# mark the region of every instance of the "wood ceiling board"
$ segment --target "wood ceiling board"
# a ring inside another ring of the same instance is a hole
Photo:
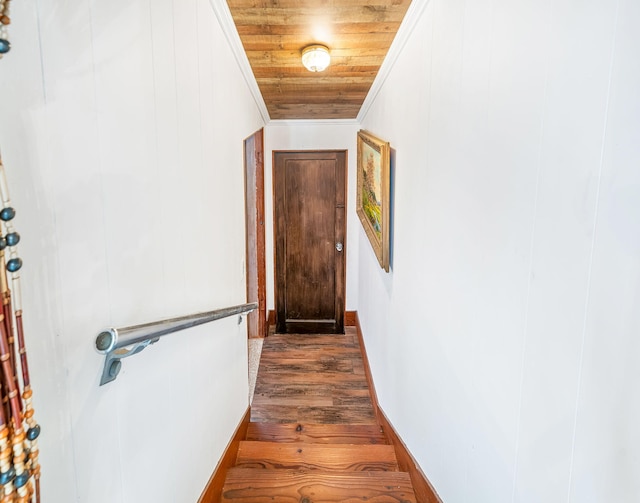
[[[280,66],[288,66],[292,62],[296,62],[297,67],[301,67],[301,58],[302,50],[298,49],[286,50],[273,49],[256,51],[244,50],[250,60],[255,60],[257,64],[263,65],[271,62],[275,66],[279,66],[281,61],[287,63]],[[360,49],[342,48],[330,48],[331,62],[337,65],[346,60],[363,61],[379,61],[383,60],[387,52],[388,48],[364,48]]]
[[[280,25],[251,24],[243,25],[236,25],[237,30],[241,38],[248,35],[296,35],[309,36],[309,23],[296,25],[292,24]],[[368,23],[347,23],[333,22],[331,25],[331,31],[334,35],[345,34],[363,34],[388,33],[395,35],[400,26],[400,22]]]
[[[355,118],[375,78],[410,4],[410,0],[375,0],[367,2],[359,0],[227,0],[229,7],[245,51],[271,119],[288,119]],[[317,73],[308,72],[301,64],[302,48],[315,43],[324,43],[331,50],[331,66],[325,72]],[[323,35],[316,34],[318,25]]]
[[[302,37],[299,35],[281,35],[258,34],[254,35],[244,35],[242,40],[245,51],[258,51],[283,50],[300,52],[300,46],[301,40],[305,40],[304,46],[318,42],[312,36]],[[332,45],[332,53],[337,50],[351,50],[358,49],[362,50],[375,49],[382,49],[386,52],[393,39],[393,34],[385,33],[351,33],[334,36],[334,41]]]
[[[271,86],[268,90],[264,90],[265,98],[274,103],[321,103],[325,100],[329,100],[334,103],[338,102],[342,103],[348,101],[356,104],[359,100],[363,100],[367,93],[369,88],[367,87],[357,89],[341,90],[331,90],[319,88],[309,88],[306,90],[282,90]],[[295,99],[302,94],[304,99]]]
[[[271,68],[274,73],[279,69],[290,68],[301,68],[301,53],[290,55],[283,54],[278,51],[270,52],[250,53],[248,55],[252,68],[266,67]],[[340,56],[331,55],[331,63],[337,67],[344,66],[349,66],[353,67],[362,66],[372,66],[379,67],[385,57],[378,55],[368,55],[361,56],[356,54]]]
[[[336,5],[328,8],[323,6],[316,7],[312,6],[296,7],[238,8],[233,5],[235,0],[229,0],[232,16],[236,25],[284,25],[295,24],[311,26],[315,24],[332,24],[337,20],[343,24],[402,22],[406,10],[400,6],[372,5],[360,3],[360,5]],[[315,2],[303,2],[310,4]]]
[[[356,107],[361,104],[364,97],[360,96],[355,98],[348,96],[335,96],[331,97],[327,96],[319,96],[306,98],[303,103],[295,103],[288,99],[283,99],[271,98],[270,103],[275,107],[280,107],[292,105],[322,105],[328,108],[337,107],[341,105],[350,105]]]
[[[344,65],[343,66],[333,65],[323,72],[319,73],[310,72],[300,65],[300,67],[273,68],[271,67],[256,67],[253,72],[256,79],[260,79],[265,78],[269,79],[274,78],[298,78],[302,80],[312,80],[317,79],[319,80],[336,77],[360,77],[364,78],[368,77],[373,81],[377,74],[378,66],[366,66]]]
[[[351,75],[339,75],[327,76],[321,75],[313,77],[307,78],[303,76],[290,76],[268,77],[262,77],[257,79],[261,87],[274,85],[289,86],[293,85],[302,86],[310,85],[319,86],[325,85],[329,86],[338,85],[351,85],[355,86],[362,85],[370,86],[375,74],[362,76],[358,72]]]
[[[310,105],[291,105],[286,107],[276,107],[268,109],[272,120],[296,120],[311,119],[315,120],[334,119],[352,119],[356,117],[361,105],[355,106],[321,105],[322,106]]]
[[[337,6],[361,6],[365,5],[389,7],[390,6],[396,6],[406,4],[406,0],[372,0],[366,3],[361,0],[233,0],[228,2],[240,8],[295,8],[305,6],[324,9],[330,9]]]

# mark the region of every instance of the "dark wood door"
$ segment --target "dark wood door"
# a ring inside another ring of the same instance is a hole
[[[274,152],[275,266],[276,306],[276,331],[280,333],[344,333],[345,273],[345,239],[346,151],[307,151],[303,152]]]
[[[246,236],[246,270],[247,302],[257,302],[259,307],[247,316],[248,326],[248,338],[264,337],[266,333],[266,279],[265,256],[264,203],[264,174],[263,151],[263,130],[261,129],[245,140],[244,144],[245,184],[245,214]]]

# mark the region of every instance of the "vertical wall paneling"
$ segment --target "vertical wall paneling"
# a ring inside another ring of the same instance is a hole
[[[639,326],[637,286],[640,275],[640,248],[637,200],[640,187],[640,171],[629,162],[640,158],[640,146],[636,140],[640,129],[640,100],[637,90],[640,79],[640,65],[633,53],[638,41],[636,26],[640,17],[640,7],[632,1],[618,2],[612,52],[602,154],[599,190],[588,303],[585,319],[584,345],[581,368],[572,461],[570,501],[631,501],[631,497],[640,495],[640,484],[634,475],[640,468],[640,457],[637,450],[640,440],[636,426],[640,418],[640,408],[637,401],[638,361],[640,350],[636,336]]]
[[[242,140],[264,124],[208,1],[202,0],[67,1],[38,0],[15,3],[11,24],[12,51],[0,63],[0,143],[22,237],[25,325],[35,391],[35,408],[44,429],[41,442],[44,500],[102,503],[145,501],[196,501],[247,404],[246,326],[232,318],[192,329],[167,339],[124,362],[120,377],[108,386],[97,386],[104,359],[92,348],[96,332],[107,325],[121,326],[241,303],[245,294],[242,257],[244,251]]]
[[[640,413],[640,400],[633,389],[640,357],[635,339],[638,325],[638,239],[639,185],[637,176],[638,98],[640,71],[632,50],[640,41],[631,26],[639,21],[640,11],[628,1],[559,2],[431,1],[361,124],[390,142],[396,151],[394,262],[390,275],[379,271],[363,238],[358,255],[358,311],[380,402],[445,502],[635,502],[640,496],[640,486],[630,474],[637,472],[640,446],[634,425]]]

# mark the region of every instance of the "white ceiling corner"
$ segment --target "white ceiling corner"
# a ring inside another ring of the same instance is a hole
[[[270,122],[270,116],[263,98],[246,55],[228,6],[225,0],[209,0],[218,21],[229,44],[240,69],[263,119],[265,124]]]
[[[410,5],[386,56],[372,85],[361,107],[357,117],[358,122],[362,122],[371,106],[381,89],[396,61],[414,29],[424,10],[428,4],[430,0],[412,0]]]

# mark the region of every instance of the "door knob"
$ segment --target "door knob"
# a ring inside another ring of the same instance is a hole
[[[343,244],[341,242],[337,242],[335,247],[338,252],[341,252],[343,249]]]

